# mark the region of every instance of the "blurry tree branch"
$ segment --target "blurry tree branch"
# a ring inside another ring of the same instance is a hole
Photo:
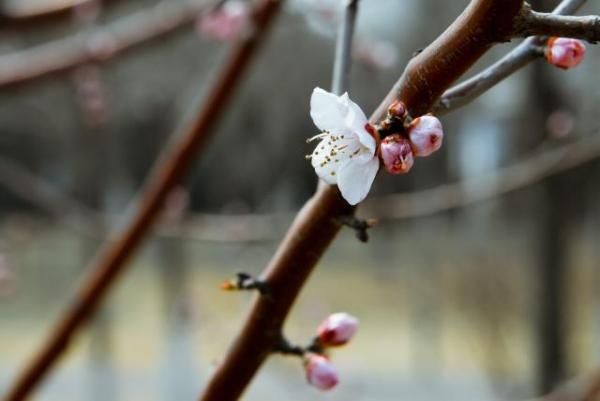
[[[162,1],[148,10],[141,11],[127,17],[123,17],[117,21],[89,32],[82,32],[75,35],[12,53],[0,55],[0,87],[23,83],[31,80],[66,71],[89,62],[103,62],[135,47],[173,32],[182,27],[193,22],[201,12],[211,10],[220,4],[221,0],[214,0],[209,3],[205,1],[190,1],[184,2]]]
[[[26,25],[35,26],[43,22],[58,22],[70,17],[74,8],[96,0],[57,0],[44,2],[32,0],[14,0],[1,3],[0,8],[0,27],[4,28],[8,27],[13,28],[17,28]],[[102,0],[103,4],[109,2],[109,0]]]
[[[396,194],[373,199],[365,203],[365,212],[374,214],[380,219],[400,219],[424,216],[493,198],[509,192],[528,187],[547,177],[576,167],[600,157],[600,133],[576,141],[572,143],[544,150],[521,161],[482,176],[414,192]]]
[[[55,217],[69,227],[81,233],[91,236],[98,236],[101,222],[95,212],[77,200],[69,196],[41,178],[30,172],[19,164],[8,158],[0,156],[0,184],[15,195]]]
[[[290,310],[308,277],[339,231],[339,218],[351,214],[354,208],[343,201],[336,186],[321,185],[315,194],[300,211],[261,278],[270,289],[270,297],[256,296],[243,325],[226,355],[219,365],[201,398],[202,401],[237,400],[280,339],[284,323]],[[494,44],[510,36],[515,18],[523,6],[523,0],[473,0],[453,24],[428,47],[411,60],[403,75],[370,119],[375,123],[385,117],[388,106],[395,100],[402,100],[414,117],[428,112],[445,90],[480,58]]]
[[[451,88],[444,93],[433,109],[434,113],[439,115],[444,114],[461,107],[471,102],[496,85],[533,61],[544,56],[542,47],[546,39],[542,36],[528,38],[498,61],[467,80]],[[584,4],[587,0],[564,0],[554,9],[553,14],[558,15],[572,14]]]
[[[121,229],[117,229],[92,262],[76,291],[76,295],[55,324],[39,350],[16,378],[3,399],[7,401],[25,400],[48,373],[59,357],[68,347],[74,335],[95,311],[111,286],[127,266],[126,262],[148,232],[162,209],[165,198],[172,188],[177,185],[206,141],[217,120],[223,113],[249,64],[251,57],[266,34],[267,30],[280,7],[280,0],[260,0],[253,13],[254,28],[251,34],[244,38],[233,48],[228,60],[212,88],[205,98],[207,103],[198,110],[192,121],[184,127],[184,131],[172,137],[172,141],[159,158],[143,189],[137,197],[129,220]]]

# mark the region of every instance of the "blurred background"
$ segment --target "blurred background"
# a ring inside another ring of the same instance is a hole
[[[430,158],[418,160],[410,176],[379,176],[360,216],[381,218],[368,244],[360,244],[349,229],[342,233],[320,264],[290,316],[285,332],[292,341],[305,343],[328,313],[346,310],[362,321],[355,341],[332,356],[342,378],[339,387],[327,394],[307,386],[299,360],[273,356],[251,385],[244,400],[408,400],[523,399],[546,392],[565,379],[594,369],[600,358],[599,272],[600,172],[598,130],[600,52],[590,45],[585,63],[567,74],[540,61],[532,64],[464,108],[442,118],[447,136],[442,150]],[[109,229],[124,223],[128,206],[169,137],[198,108],[227,55],[232,35],[211,29],[197,6],[185,8],[182,0],[79,1],[41,0],[0,0],[0,78],[38,67],[84,48],[104,61],[80,63],[67,71],[0,87],[0,394],[37,349],[52,323],[73,297],[73,289]],[[238,271],[260,274],[296,211],[313,192],[317,178],[304,156],[313,150],[304,141],[317,132],[309,117],[309,97],[314,86],[329,87],[341,1],[289,0],[214,135],[184,183],[169,196],[163,218],[101,310],[35,396],[40,400],[190,400],[196,397],[238,329],[250,303],[250,294],[221,292],[218,284]],[[350,96],[367,111],[373,110],[395,82],[413,53],[439,35],[469,1],[361,0],[359,13]],[[173,16],[179,9],[185,16],[175,30],[115,54],[110,32],[141,31]],[[471,73],[498,59],[515,45],[510,43],[496,46]],[[558,1],[537,0],[533,7],[549,11]],[[580,13],[600,14],[600,3],[593,1]],[[574,149],[567,164],[558,149]]]

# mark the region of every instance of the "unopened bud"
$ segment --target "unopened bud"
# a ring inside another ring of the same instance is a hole
[[[575,67],[583,61],[586,49],[585,44],[580,40],[571,38],[555,37],[551,37],[547,43],[545,54],[546,59],[550,64],[563,69],[567,69]]]
[[[408,129],[408,133],[412,148],[413,154],[418,157],[425,157],[436,151],[441,147],[444,135],[442,125],[439,119],[431,115],[424,115],[412,121]]]
[[[398,100],[396,100],[389,106],[388,111],[388,113],[391,117],[396,118],[402,119],[406,116],[407,112],[406,107],[404,103]]]
[[[320,325],[317,330],[317,337],[318,335],[320,345],[325,347],[332,346],[340,346],[345,344],[355,335],[358,325],[358,319],[353,316],[346,313],[341,312],[329,315]]]
[[[406,174],[412,167],[414,163],[414,157],[410,142],[405,138],[397,134],[396,134],[383,138],[380,147],[382,160],[385,167],[388,172],[395,175],[402,174]]]
[[[336,386],[339,380],[338,373],[334,365],[330,361],[329,359],[321,355],[315,354],[308,354],[305,358],[305,370],[308,383],[321,390],[329,390]]]

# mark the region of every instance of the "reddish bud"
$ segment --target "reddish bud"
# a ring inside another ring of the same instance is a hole
[[[411,143],[413,154],[418,157],[425,157],[436,151],[441,147],[444,135],[442,125],[439,119],[431,115],[425,115],[413,120],[409,126],[408,131],[409,139]]]
[[[317,330],[317,334],[321,345],[325,347],[332,346],[338,346],[346,344],[354,335],[358,326],[358,319],[353,316],[346,313],[341,312],[329,315],[320,325]]]
[[[545,54],[546,59],[550,64],[563,69],[567,69],[575,67],[583,61],[585,54],[586,48],[584,44],[581,40],[569,38],[557,37],[551,37],[547,43]]]
[[[329,359],[323,356],[315,354],[308,354],[305,358],[305,370],[308,383],[321,390],[329,390],[336,386],[339,380],[338,373],[334,365],[329,360]]]
[[[410,142],[405,138],[397,134],[395,134],[384,138],[380,146],[382,160],[385,167],[388,172],[395,175],[402,174],[406,174],[412,167],[414,163],[414,157]]]
[[[404,103],[398,100],[396,100],[389,106],[388,111],[388,113],[391,117],[395,118],[404,119],[407,113],[406,107]]]

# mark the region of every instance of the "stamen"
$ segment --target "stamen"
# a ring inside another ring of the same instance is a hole
[[[307,139],[306,142],[309,143],[314,141],[318,139],[322,139],[330,135],[330,134],[326,132],[323,132],[319,134]]]

